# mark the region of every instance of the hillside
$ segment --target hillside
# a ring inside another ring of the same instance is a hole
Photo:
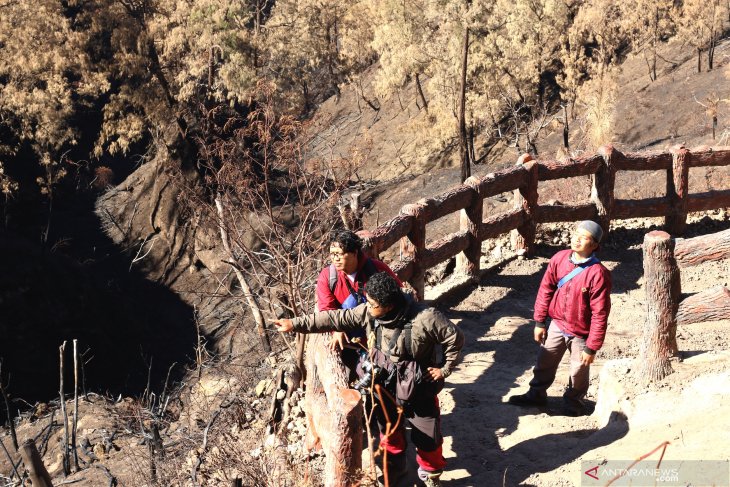
[[[426,114],[417,107],[415,86],[409,83],[398,95],[382,101],[376,113],[359,98],[359,88],[351,86],[343,90],[340,97],[332,97],[321,106],[309,127],[311,158],[331,159],[357,154],[363,161],[359,174],[363,180],[363,201],[368,210],[365,215],[366,227],[371,228],[395,216],[403,205],[424,197],[436,195],[458,184],[459,172],[456,162],[458,151],[455,147],[439,152],[424,153],[414,143],[413,131],[428,123]],[[648,78],[644,58],[631,54],[621,66],[612,122],[612,144],[623,152],[664,150],[679,145],[690,147],[727,145],[730,134],[730,103],[722,101],[718,104],[718,127],[716,140],[712,141],[711,120],[706,113],[707,98],[715,96],[721,100],[730,99],[729,67],[730,39],[718,44],[716,67],[710,72],[696,73],[696,58],[691,50],[674,40],[662,48],[658,79],[652,83]],[[658,173],[618,173],[615,197],[632,199],[662,195],[666,178]],[[690,187],[693,192],[729,187],[730,168],[700,168],[690,172]],[[472,168],[472,174],[483,175],[514,164],[519,154],[512,148],[499,144],[490,151],[484,162]],[[552,123],[544,130],[536,143],[540,159],[562,160],[562,128]],[[549,198],[565,202],[588,198],[588,181],[577,181],[575,185],[560,183],[542,183]],[[582,114],[574,120],[571,133],[572,157],[594,153],[585,147],[582,129],[585,122]],[[362,91],[371,94],[373,80],[371,75],[362,84]],[[501,202],[493,198],[486,203],[485,214]],[[454,230],[452,226],[435,230],[434,238]],[[571,188],[586,189],[582,194]]]
[[[111,484],[110,475],[121,485],[229,485],[236,476],[246,479],[244,485],[271,485],[280,465],[293,466],[295,481],[280,485],[316,485],[321,457],[303,455],[301,406],[285,433],[291,444],[280,444],[266,428],[271,398],[279,391],[271,383],[276,366],[290,362],[292,351],[279,341],[270,357],[259,349],[250,319],[229,296],[234,286],[213,230],[193,232],[177,206],[173,180],[160,159],[152,159],[97,201],[96,210],[105,227],[103,249],[133,249],[114,263],[130,276],[122,285],[92,270],[80,292],[68,284],[57,298],[80,308],[88,303],[74,301],[76,294],[89,293],[101,308],[92,315],[100,321],[137,320],[140,326],[128,329],[120,324],[100,341],[123,356],[98,350],[122,378],[131,366],[123,358],[139,351],[127,349],[150,338],[144,329],[163,322],[157,342],[175,351],[161,357],[185,362],[183,378],[168,390],[144,388],[144,371],[135,355],[135,385],[142,398],[91,394],[81,401],[80,440],[83,460],[93,467],[70,475],[65,482],[84,487]],[[674,364],[675,373],[646,390],[637,391],[621,377],[628,375],[637,352],[644,310],[641,252],[642,236],[660,222],[648,219],[616,222],[600,256],[615,275],[609,337],[594,367],[589,399],[597,405],[594,415],[577,419],[556,415],[557,398],[544,410],[521,411],[502,403],[509,395],[524,390],[536,352],[529,325],[534,296],[548,258],[566,243],[567,225],[542,225],[537,255],[529,260],[512,255],[506,235],[484,243],[486,271],[480,283],[436,303],[464,331],[468,339],[462,363],[441,395],[449,470],[443,478],[446,486],[519,485],[554,486],[581,485],[581,461],[632,460],[669,440],[666,460],[728,459],[725,449],[730,403],[722,392],[730,385],[730,345],[726,322],[697,325],[678,331],[682,360]],[[352,86],[322,104],[309,127],[312,158],[358,157],[367,229],[396,215],[402,205],[441,192],[458,183],[452,147],[435,154],[413,142],[411,120],[424,116],[417,106],[415,88],[409,85],[396,97],[381,101],[379,111],[367,106]],[[680,144],[690,146],[727,144],[728,103],[720,103],[718,140],[712,141],[705,109],[697,104],[715,92],[721,99],[730,98],[726,75],[730,41],[718,46],[716,69],[697,74],[692,53],[676,43],[665,47],[659,79],[650,84],[641,58],[630,56],[623,65],[614,119],[614,145],[622,151],[656,150]],[[18,429],[20,439],[34,437],[47,446],[44,460],[57,484],[62,481],[59,444],[63,435],[55,401],[27,405]],[[664,173],[622,175],[617,184],[617,198],[641,198],[664,194]],[[693,293],[730,279],[730,267],[726,262],[697,267],[682,273],[683,292]],[[15,244],[6,246],[19,259],[35,259],[39,281],[49,269],[57,287],[79,267],[46,264],[47,256]],[[540,186],[544,198],[568,201],[586,198],[590,187],[586,177],[574,183],[562,181]],[[691,172],[690,192],[730,187],[728,167]],[[728,213],[722,210],[692,216],[687,236],[701,235],[729,228]],[[503,145],[493,148],[485,162],[473,168],[477,176],[514,164],[516,151]],[[552,128],[537,141],[540,157],[555,158],[561,143],[559,130]],[[455,219],[446,218],[429,226],[429,241],[455,229]],[[510,193],[486,200],[485,215],[512,205]],[[141,254],[150,235],[158,243],[133,270],[129,262]],[[188,325],[200,316],[198,335],[174,333],[174,326]],[[119,295],[130,298],[121,311],[103,305]],[[159,295],[160,309],[149,310],[135,302]],[[7,481],[12,469],[5,457],[0,456],[0,471]],[[157,382],[165,381],[166,365],[155,371]],[[205,350],[216,353],[219,361],[210,360]],[[561,387],[557,382],[551,392],[557,396]],[[367,76],[361,89],[371,89]],[[563,365],[557,381],[566,377]],[[19,346],[16,361],[24,359]],[[395,248],[385,256],[395,258]]]

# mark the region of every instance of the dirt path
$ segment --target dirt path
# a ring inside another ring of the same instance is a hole
[[[679,459],[726,459],[724,434],[696,410],[696,397],[682,397],[682,389],[701,373],[720,375],[713,380],[721,385],[728,376],[728,323],[697,325],[678,330],[678,341],[685,358],[683,363],[674,365],[677,372],[645,393],[645,397],[630,404],[652,404],[653,411],[640,420],[641,407],[636,406],[635,418],[615,414],[605,426],[605,415],[571,418],[560,415],[561,395],[567,380],[567,356],[563,361],[555,383],[549,391],[551,398],[546,409],[522,409],[504,403],[509,395],[526,391],[538,347],[532,340],[532,307],[540,279],[550,257],[562,246],[540,246],[536,257],[525,260],[514,258],[490,270],[479,285],[441,306],[451,319],[459,323],[467,338],[462,362],[441,395],[445,452],[449,465],[443,479],[446,486],[483,486],[512,485],[565,486],[580,485],[580,460],[602,458],[631,460],[647,452],[664,440],[673,441],[676,434],[667,425],[674,422],[686,439],[689,431],[696,432],[696,443],[674,445],[669,450]],[[591,385],[587,399],[596,403],[600,371],[607,363],[637,356],[643,318],[642,261],[640,243],[648,229],[617,230],[600,256],[613,275],[612,309],[607,339],[591,371]],[[726,282],[730,277],[727,263],[721,262],[682,271],[683,293],[693,293]],[[695,225],[690,231],[708,234],[725,223],[704,221]],[[717,402],[709,400],[710,407],[730,407],[727,400]],[[702,392],[711,395],[719,387]]]

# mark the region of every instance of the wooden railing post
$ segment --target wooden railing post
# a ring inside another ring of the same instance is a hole
[[[460,212],[460,230],[467,232],[469,239],[469,246],[457,259],[458,267],[460,271],[474,279],[479,278],[481,250],[480,227],[482,223],[483,213],[483,198],[480,193],[479,179],[473,176],[471,176],[465,180],[464,185],[469,186],[473,191],[472,203],[466,208]]]
[[[646,291],[646,318],[638,362],[635,368],[637,378],[644,383],[661,380],[673,371],[670,361],[678,352],[676,337],[676,316],[681,296],[681,286],[679,269],[674,254],[675,241],[664,231],[652,231],[645,236],[643,248],[643,263]]]
[[[616,172],[615,161],[622,154],[616,150],[611,145],[600,147],[599,153],[603,158],[603,163],[596,173],[592,177],[591,199],[597,208],[598,222],[604,230],[604,239],[608,236],[614,205],[614,198],[615,176]]]
[[[361,230],[355,233],[362,239],[363,243],[362,249],[364,253],[368,256],[376,259],[380,259],[380,250],[372,234],[369,230]]]
[[[407,239],[402,244],[403,256],[407,258],[411,258],[413,263],[413,271],[412,276],[409,282],[416,292],[419,300],[422,300],[424,296],[425,280],[425,268],[423,267],[422,258],[426,245],[426,205],[419,203],[406,205],[402,208],[400,213],[412,216],[414,220],[410,231],[407,235]]]
[[[527,185],[514,191],[514,207],[517,209],[522,209],[526,214],[525,222],[515,230],[511,232],[511,243],[514,250],[519,254],[531,254],[534,250],[534,246],[536,231],[536,223],[534,219],[534,214],[537,207],[538,199],[538,178],[537,167],[529,154],[522,154],[515,165],[520,166],[524,166],[529,175]]]
[[[672,168],[667,175],[667,196],[670,202],[670,213],[665,218],[665,226],[670,233],[674,235],[683,235],[686,224],[688,200],[688,189],[689,161],[691,155],[687,149],[681,145],[672,149],[673,161]]]
[[[31,439],[27,439],[21,446],[20,453],[31,480],[34,487],[53,487],[51,478],[46,468],[43,463],[34,441]]]

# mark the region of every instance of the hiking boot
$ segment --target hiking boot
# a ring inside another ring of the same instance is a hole
[[[418,472],[418,477],[423,483],[424,487],[443,487],[440,478],[443,471],[427,471],[419,467]]]
[[[547,397],[536,397],[528,393],[518,395],[514,395],[508,398],[508,403],[510,404],[522,407],[541,407],[546,405],[547,401]]]
[[[577,417],[589,415],[592,413],[587,406],[581,401],[576,402],[570,401],[572,402],[565,402],[563,406],[562,411],[563,415],[571,417]]]

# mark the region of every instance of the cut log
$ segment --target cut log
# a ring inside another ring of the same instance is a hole
[[[678,352],[676,337],[676,315],[680,298],[681,288],[679,269],[674,257],[674,241],[668,233],[661,231],[652,231],[645,236],[643,250],[643,262],[646,291],[646,315],[639,358],[635,369],[637,378],[640,382],[645,383],[661,380],[673,371],[670,361]]]
[[[616,219],[622,219],[646,217],[661,217],[666,215],[670,210],[670,203],[668,198],[664,197],[659,197],[655,198],[649,198],[642,200],[614,200],[613,217]]]
[[[528,175],[526,169],[522,166],[514,166],[501,170],[495,173],[491,173],[479,178],[479,193],[485,198],[493,196],[522,187],[527,185]]]
[[[432,243],[425,249],[423,257],[423,264],[425,268],[431,268],[455,256],[463,251],[467,251],[471,245],[470,234],[463,231],[456,233],[450,234]],[[477,261],[480,254],[475,254]],[[481,241],[478,241],[479,247],[481,246]],[[478,271],[478,263],[475,269]]]
[[[730,290],[723,286],[717,286],[710,289],[688,297],[680,302],[677,313],[677,325],[683,325],[697,323],[730,319]]]
[[[688,196],[688,211],[692,212],[699,211],[705,211],[713,209],[722,208],[730,206],[730,190],[718,190],[716,191],[709,191]]]
[[[590,219],[594,220],[597,219],[597,210],[595,204],[591,203],[579,203],[575,204],[555,205],[541,205],[536,208],[535,215],[535,220],[539,223],[575,221]]]
[[[683,267],[698,265],[705,262],[721,260],[730,257],[730,229],[716,233],[687,239],[677,239],[675,247],[675,257],[679,265]]]
[[[472,176],[465,181],[464,186],[470,189],[473,194],[470,205],[460,212],[460,233],[464,234],[466,238],[466,245],[457,259],[457,268],[466,275],[475,279],[479,276],[481,249],[481,240],[479,234],[479,230],[482,223],[483,213],[483,198],[479,191],[479,179]],[[445,247],[446,241],[442,245],[440,241],[439,247]],[[446,256],[443,260],[447,260],[450,256]],[[437,249],[432,247],[434,254]],[[455,239],[449,239],[450,242]]]
[[[671,169],[673,161],[672,154],[667,152],[641,152],[639,153],[629,153],[623,154],[623,157],[616,161],[615,165],[618,170],[639,171],[666,170]]]
[[[538,161],[538,176],[540,181],[544,181],[574,177],[585,176],[594,174],[603,163],[603,158],[599,155],[595,155],[584,158],[581,158],[567,162],[543,161]]]
[[[372,240],[372,245],[381,252],[387,249],[404,237],[410,232],[414,219],[411,215],[404,214],[400,214],[384,223],[372,232],[371,236]]]

